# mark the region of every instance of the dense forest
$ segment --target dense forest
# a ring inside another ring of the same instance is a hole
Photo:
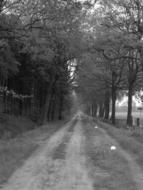
[[[127,124],[132,125],[132,95],[137,91],[141,90],[143,86],[143,1],[137,0],[104,0],[90,1],[62,0],[0,0],[0,100],[1,108],[0,112],[11,115],[28,117],[39,124],[43,124],[48,120],[62,119],[66,115],[71,113],[69,111],[72,106],[72,93],[74,89],[78,96],[79,101],[85,112],[95,117],[99,116],[102,118],[109,119],[109,112],[112,112],[111,117],[112,123],[115,124],[116,112],[116,100],[126,92],[128,95],[128,107]]]
[[[4,113],[24,116],[29,117],[33,120],[42,124],[46,122],[47,120],[62,119],[64,113],[70,109],[70,101],[72,89],[73,75],[71,76],[73,61],[77,56],[81,48],[80,44],[82,36],[80,28],[82,19],[85,13],[82,9],[82,4],[78,2],[61,0],[62,1],[53,0],[49,1],[45,0],[2,0],[0,3],[0,74],[1,112]]]

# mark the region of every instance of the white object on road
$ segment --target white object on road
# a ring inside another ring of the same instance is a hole
[[[116,146],[111,146],[110,149],[112,150],[116,150]]]
[[[99,126],[95,126],[95,129],[99,128],[97,127]]]

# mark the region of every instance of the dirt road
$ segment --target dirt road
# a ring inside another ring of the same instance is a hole
[[[120,190],[143,190],[143,173],[128,153],[121,149],[117,142],[107,135],[105,131],[98,126],[95,127],[95,124],[88,118],[82,114],[78,114],[77,116],[59,131],[54,134],[49,140],[45,141],[45,144],[30,157],[25,163],[22,168],[19,168],[12,176],[2,190],[73,190]],[[112,150],[113,145],[114,147],[112,151]]]

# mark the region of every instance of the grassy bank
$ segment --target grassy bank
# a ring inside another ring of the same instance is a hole
[[[87,164],[91,169],[89,174],[93,180],[93,183],[94,189],[100,189],[121,190],[133,190],[137,189],[136,185],[132,179],[132,177],[130,169],[126,160],[116,151],[115,152],[110,150],[111,143],[100,129],[94,129],[95,123],[94,126],[87,124],[86,124],[84,128],[84,132],[86,139],[85,148],[86,154],[89,156],[87,157],[88,161]],[[85,123],[86,122],[84,122],[83,127]]]
[[[121,147],[127,151],[133,156],[136,161],[142,168],[143,169],[143,136],[143,131],[141,129],[133,130],[135,131],[128,130],[121,128],[119,129],[112,125],[101,122],[99,122],[100,126],[106,130],[108,134],[117,140],[121,146]]]
[[[14,171],[23,164],[23,162],[39,147],[44,143],[46,139],[47,139],[56,131],[62,126],[64,122],[58,123],[60,122],[56,123],[51,123],[44,127],[38,128],[27,132],[17,136],[16,138],[10,139],[1,139],[0,142],[0,184],[1,184],[5,183]]]
[[[21,134],[29,130],[31,130],[35,128],[36,124],[31,120],[28,118],[19,116],[17,117],[13,115],[4,114],[0,114],[0,139],[4,139],[13,138],[15,137],[19,134]]]

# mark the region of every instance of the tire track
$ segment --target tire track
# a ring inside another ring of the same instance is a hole
[[[65,135],[61,143],[56,148],[53,152],[52,157],[53,160],[58,159],[65,159],[66,149],[66,147],[69,142],[74,130],[74,128],[77,122],[77,119],[74,119],[71,123],[69,127],[68,131]]]
[[[66,126],[58,131],[49,139],[45,142],[44,146],[43,146],[39,149],[26,161],[24,165],[15,172],[8,181],[8,183],[3,186],[2,190],[41,190],[40,188],[44,179],[47,178],[48,173],[52,173],[52,169],[55,173],[57,168],[60,168],[60,165],[63,163],[54,162],[52,161],[51,156],[53,152],[59,144],[61,144],[62,141],[64,137],[67,134],[69,127],[67,123]],[[59,167],[58,165],[59,163]]]
[[[84,140],[84,137],[81,131],[81,123],[79,122],[77,122],[75,127],[74,128],[73,134],[66,148],[66,152],[64,164],[60,171],[60,176],[55,184],[49,188],[49,186],[47,186],[47,190],[60,190],[58,189],[67,190],[93,190],[92,180],[88,177],[88,169],[85,164],[86,163],[86,159],[85,157],[83,144]]]

